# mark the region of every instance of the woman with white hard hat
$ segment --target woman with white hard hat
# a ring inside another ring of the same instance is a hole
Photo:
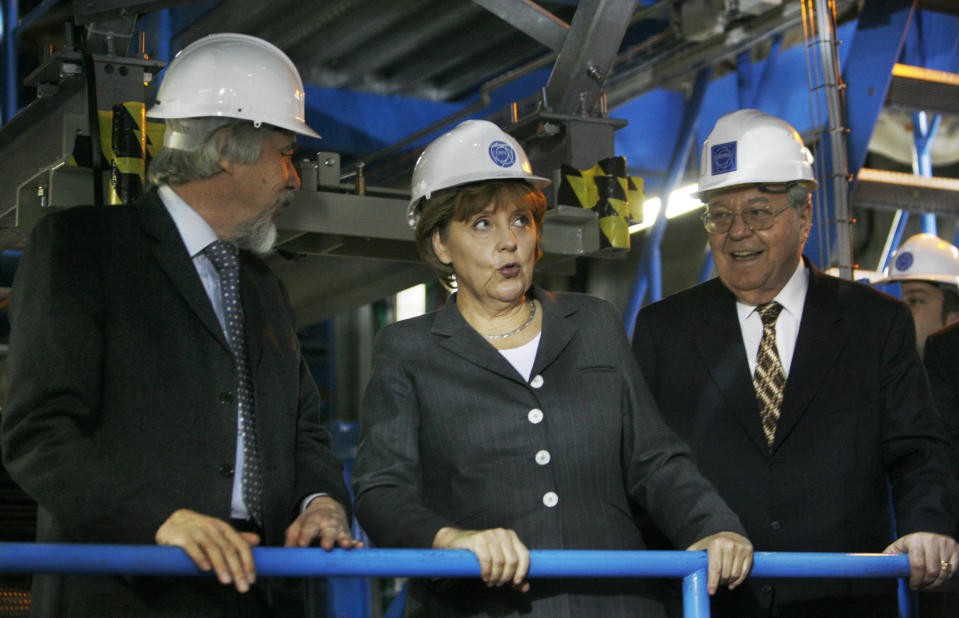
[[[634,505],[646,510],[680,547],[710,551],[709,589],[740,584],[750,570],[752,551],[739,520],[696,469],[685,445],[664,426],[633,358],[616,310],[607,302],[581,294],[552,294],[533,286],[534,267],[539,255],[547,180],[533,175],[527,156],[516,141],[490,122],[468,120],[429,144],[416,164],[408,213],[421,255],[445,285],[456,290],[440,311],[385,327],[378,335],[371,378],[361,409],[362,434],[353,478],[358,520],[379,546],[471,550],[479,561],[482,580],[413,581],[407,603],[407,615],[658,616],[664,613],[657,583],[647,580],[527,580],[530,549],[645,549],[645,544],[632,513]]]

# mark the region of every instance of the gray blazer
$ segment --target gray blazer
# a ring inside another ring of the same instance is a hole
[[[362,405],[362,433],[354,475],[357,517],[373,541],[381,546],[429,548],[437,531],[446,525],[470,529],[512,528],[530,549],[645,549],[645,544],[634,520],[633,509],[643,507],[681,547],[720,530],[744,531],[740,522],[696,468],[685,445],[662,421],[633,358],[616,310],[603,300],[576,294],[552,294],[533,290],[543,307],[543,333],[529,383],[460,316],[453,298],[438,312],[389,326],[378,335],[372,377]],[[409,613],[431,615],[509,614],[530,611],[541,616],[588,615],[656,615],[662,610],[652,581],[534,581],[527,596],[508,589],[487,590],[477,579],[443,589],[419,582],[411,589]],[[544,450],[550,454],[546,464],[535,457]]]

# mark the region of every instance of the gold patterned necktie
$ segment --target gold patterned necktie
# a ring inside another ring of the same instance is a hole
[[[769,302],[757,307],[763,324],[763,332],[758,351],[756,368],[753,378],[754,387],[760,410],[763,429],[769,450],[771,451],[779,418],[785,383],[785,373],[777,350],[775,324],[783,308],[778,302]]]

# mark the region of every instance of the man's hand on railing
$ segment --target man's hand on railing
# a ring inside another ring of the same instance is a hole
[[[433,542],[433,549],[467,549],[477,556],[481,569],[481,579],[491,587],[510,583],[515,589],[525,593],[529,590],[530,585],[526,578],[530,563],[529,551],[513,530],[500,528],[483,530],[464,530],[446,526],[438,531]]]
[[[308,547],[318,539],[322,548],[329,551],[335,547],[346,549],[363,547],[363,542],[353,539],[345,511],[341,505],[334,499],[328,496],[318,496],[309,502],[308,506],[286,530],[284,546],[289,547]]]
[[[940,585],[952,576],[959,560],[959,546],[953,538],[944,535],[926,532],[918,532],[903,536],[887,547],[883,553],[888,554],[899,554],[908,553],[910,565],[909,586],[915,590],[929,589]]]
[[[751,569],[753,556],[753,546],[747,538],[734,532],[724,531],[703,538],[688,547],[686,551],[708,551],[708,568],[707,589],[709,594],[713,595],[720,585],[727,585],[730,590],[734,589],[744,581]]]
[[[212,567],[220,582],[226,585],[232,583],[241,594],[247,592],[255,580],[255,569],[251,547],[259,544],[260,539],[258,535],[247,532],[238,532],[227,522],[186,509],[176,510],[161,526],[154,537],[158,545],[176,546],[182,548],[190,557],[200,570],[209,571]]]

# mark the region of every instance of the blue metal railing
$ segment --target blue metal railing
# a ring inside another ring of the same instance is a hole
[[[313,577],[343,576],[396,577],[479,577],[479,563],[471,552],[460,550],[368,549],[326,551],[316,548],[282,548],[256,547],[253,551],[258,576]],[[531,550],[529,578],[590,577],[683,577],[684,617],[689,618],[709,618],[709,599],[706,589],[706,552],[648,551]],[[198,569],[183,550],[173,547],[65,544],[0,543],[0,573],[118,574],[168,576],[210,575]],[[836,577],[841,578],[887,578],[908,577],[909,561],[906,555],[816,553],[772,553],[756,552],[751,576],[770,578]]]

